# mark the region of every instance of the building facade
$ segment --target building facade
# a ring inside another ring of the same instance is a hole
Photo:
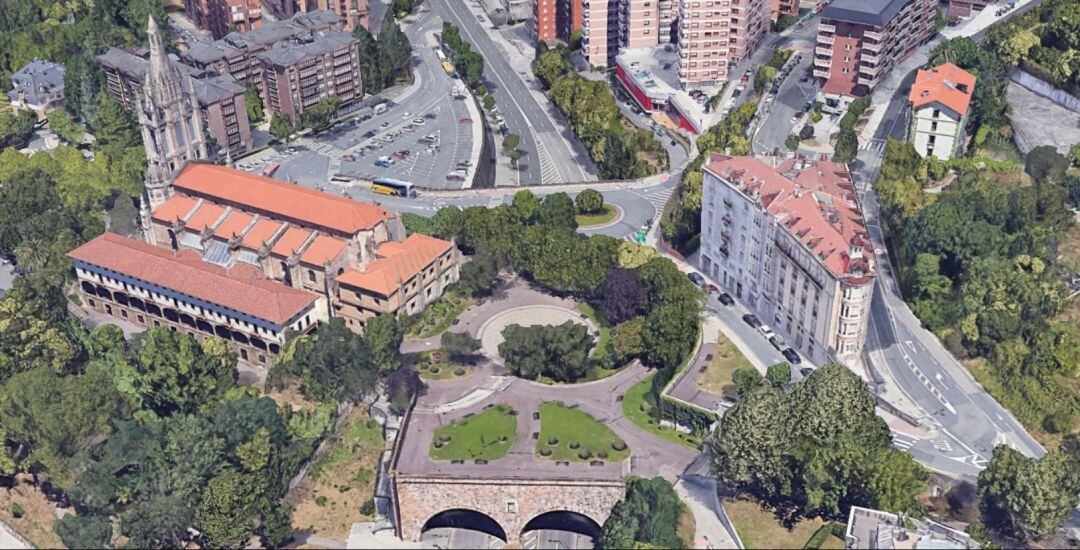
[[[532,0],[532,16],[529,22],[530,26],[530,30],[538,42],[552,43],[558,39],[557,28],[557,13],[558,11],[557,0]]]
[[[989,0],[948,0],[947,18],[951,20],[970,17],[976,11],[981,11],[989,4]]]
[[[742,301],[763,321],[786,339],[787,343],[817,364],[838,361],[851,365],[858,361],[864,345],[875,275],[875,263],[851,179],[845,165],[824,160],[813,162],[801,159],[734,157],[712,154],[704,170],[701,249],[702,271]]]
[[[12,106],[15,111],[26,109],[34,111],[43,117],[47,112],[63,106],[65,102],[64,87],[65,65],[36,59],[11,75],[11,88],[7,93]]]
[[[964,145],[964,137],[971,99],[976,81],[975,77],[952,63],[947,63],[927,70],[919,70],[909,95],[912,111],[910,139],[917,152],[924,157],[932,155],[941,160],[948,160],[958,153]]]
[[[867,95],[875,88],[894,65],[908,57],[933,34],[936,3],[932,0],[835,0],[822,9],[815,49],[814,75],[821,80],[821,99],[830,109],[843,109],[852,99]]]
[[[141,203],[142,230],[147,231],[150,212],[170,197],[172,178],[187,162],[211,158],[206,145],[202,114],[199,109],[193,82],[190,76],[183,74],[167,56],[159,28],[151,15],[148,25],[149,52],[148,67],[143,83],[143,92],[136,100],[138,121],[148,162]]]
[[[581,0],[582,6],[581,52],[586,61],[593,67],[603,68],[612,65],[618,52],[619,11],[619,0]]]
[[[797,17],[799,14],[800,0],[771,0],[771,20],[776,21],[782,17],[787,16]]]
[[[583,0],[565,0],[557,2],[556,9],[557,9],[556,30],[559,39],[568,44],[580,39],[580,34],[582,29],[583,7]]]
[[[678,7],[678,48],[679,60],[677,69],[682,86],[687,89],[702,86],[715,86],[723,83],[733,76],[731,72],[738,63],[748,56],[756,49],[767,30],[770,5],[767,0],[709,0],[697,1],[681,0]]]
[[[522,21],[529,20],[532,15],[534,10],[531,1],[527,0],[501,0],[501,6],[506,13],[509,20],[516,21]]]
[[[306,13],[316,11],[327,11],[335,14],[343,19],[342,31],[350,32],[359,27],[368,28],[369,22],[369,15],[368,0],[297,0],[297,11]]]
[[[675,16],[674,2],[670,0],[619,0],[618,17],[619,27],[618,36],[620,49],[646,47],[670,43],[672,38],[672,23]]]
[[[260,0],[185,0],[184,5],[187,16],[197,27],[209,31],[215,40],[222,38],[231,32],[246,32],[260,27],[262,23],[261,6]]]
[[[358,41],[348,33],[337,31],[329,31],[313,36],[305,36],[279,43],[257,56],[262,73],[265,108],[269,116],[277,114],[289,117],[295,125],[302,114],[321,101],[336,98],[339,102],[339,112],[348,112],[359,107],[362,96]]]
[[[212,142],[211,151],[223,155],[222,150],[235,157],[243,156],[251,152],[254,146],[246,105],[246,89],[229,74],[219,74],[211,70],[197,69],[172,60],[173,65],[182,73],[191,79],[204,125]],[[149,66],[149,51],[144,49],[136,50],[125,50],[112,48],[97,58],[106,76],[106,90],[112,99],[116,101],[127,111],[135,110]]]
[[[289,19],[295,15],[297,7],[294,0],[262,0],[261,3],[263,8],[277,21]]]

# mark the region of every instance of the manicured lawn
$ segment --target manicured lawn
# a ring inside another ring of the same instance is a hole
[[[623,414],[635,425],[657,436],[696,450],[701,447],[701,439],[692,434],[686,434],[671,428],[661,426],[649,416],[649,412],[655,405],[650,394],[653,376],[651,375],[629,389],[623,398],[622,405]]]
[[[441,427],[435,432],[430,453],[431,457],[438,460],[468,460],[481,459],[491,461],[505,456],[514,442],[517,429],[516,412],[507,405],[501,403],[482,412]]]
[[[604,204],[602,208],[601,212],[593,214],[576,214],[575,217],[579,227],[588,227],[602,225],[610,222],[617,214],[617,209],[610,204]]]
[[[627,458],[631,452],[612,430],[585,412],[553,402],[544,402],[539,407],[541,427],[536,453],[545,458],[560,461],[584,461],[598,459],[617,463]],[[617,450],[613,444],[618,441],[623,449]],[[587,458],[581,457],[587,453]]]
[[[472,297],[457,289],[447,292],[437,301],[429,305],[414,319],[410,319],[410,325],[407,333],[408,337],[428,338],[445,332],[452,324],[455,319],[473,303]]]
[[[698,377],[697,384],[702,390],[721,395],[734,394],[733,386],[726,394],[724,388],[732,385],[732,374],[735,369],[740,367],[755,368],[731,341],[721,336],[714,349],[712,361],[705,367],[704,372]]]
[[[752,549],[775,548],[803,548],[810,538],[825,522],[820,519],[803,519],[790,530],[784,527],[771,511],[762,509],[758,503],[748,499],[739,500],[723,500],[723,507],[735,528],[745,548]]]
[[[448,380],[466,377],[472,373],[473,367],[452,360],[440,349],[421,352],[417,355],[412,367],[424,380]]]

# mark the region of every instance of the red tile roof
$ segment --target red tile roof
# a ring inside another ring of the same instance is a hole
[[[106,233],[67,253],[70,258],[122,274],[279,325],[284,324],[306,309],[317,300],[317,296],[273,281],[252,278],[252,270],[229,270],[203,261],[192,251],[177,253],[112,233]]]
[[[243,230],[252,222],[253,216],[234,210],[215,228],[214,235],[224,239],[229,239],[235,236],[242,234]]]
[[[976,81],[976,77],[952,63],[945,64],[926,70],[919,70],[917,76],[909,94],[913,109],[917,109],[929,104],[937,102],[962,115],[966,113],[969,106]]]
[[[177,195],[170,198],[156,208],[152,214],[152,219],[171,224],[177,220],[186,218],[198,201],[186,196]]]
[[[307,248],[301,258],[301,262],[311,265],[322,267],[324,263],[335,259],[345,248],[347,244],[345,240],[324,235],[319,235]]]
[[[849,251],[853,245],[865,250],[871,246],[848,171],[843,164],[829,161],[806,162],[787,159],[776,163],[775,167],[753,156],[730,157],[712,153],[706,170],[729,183],[763,206],[786,231],[803,243],[836,277],[863,277],[872,275],[874,266],[866,259],[872,257],[868,251],[860,257],[852,258]]]
[[[197,211],[187,222],[186,227],[194,231],[199,232],[214,225],[214,224],[222,215],[225,211],[225,208],[208,202],[204,202]]]
[[[454,246],[451,242],[431,237],[418,233],[414,233],[401,242],[388,241],[377,248],[377,258],[362,271],[354,269],[348,270],[337,279],[340,283],[377,293],[383,296],[389,296],[396,292],[399,285],[407,282]]]
[[[370,229],[390,216],[385,210],[377,206],[226,167],[202,163],[191,163],[186,166],[175,179],[174,186],[178,192],[203,197],[218,203],[235,206],[251,213],[261,213],[280,220],[318,228],[325,228],[351,235],[359,231]]]
[[[302,246],[307,240],[313,232],[309,230],[304,229],[294,226],[290,226],[286,231],[274,244],[270,253],[281,256],[289,256],[293,253],[300,250]]]
[[[259,248],[285,224],[271,220],[265,219],[260,219],[245,235],[241,242],[243,246],[255,250]]]

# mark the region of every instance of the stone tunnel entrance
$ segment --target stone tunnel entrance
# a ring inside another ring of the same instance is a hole
[[[595,547],[601,532],[601,526],[585,515],[570,511],[561,510],[544,513],[529,521],[523,529],[521,536],[522,547],[526,549],[544,548],[590,549]]]
[[[506,532],[498,522],[486,514],[468,509],[452,509],[438,513],[426,521],[421,531],[421,542],[436,548],[502,548],[507,540]]]

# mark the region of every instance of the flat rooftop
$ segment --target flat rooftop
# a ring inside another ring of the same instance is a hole
[[[821,11],[821,19],[830,19],[870,25],[881,28],[886,26],[891,19],[911,0],[834,0]]]
[[[723,110],[719,106],[711,112],[705,113],[707,100],[722,90],[722,86],[704,86],[696,88],[705,93],[701,101],[691,97],[689,91],[682,88],[677,72],[678,54],[673,45],[665,45],[624,49],[616,57],[616,63],[623,67],[628,78],[649,97],[672,105],[681,113],[691,119],[701,132],[723,119]]]

